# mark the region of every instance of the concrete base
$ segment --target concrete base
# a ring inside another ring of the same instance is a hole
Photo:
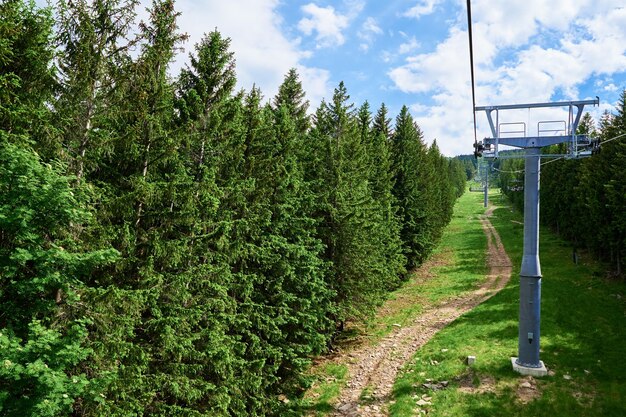
[[[542,377],[548,375],[548,371],[543,362],[544,361],[540,361],[540,368],[535,368],[527,367],[517,364],[516,362],[518,358],[516,357],[511,357],[511,361],[513,370],[523,375],[530,375],[534,377]]]

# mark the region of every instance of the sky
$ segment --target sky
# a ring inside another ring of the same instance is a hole
[[[374,113],[384,101],[394,119],[405,104],[419,125],[428,144],[435,138],[443,154],[450,156],[472,153],[474,137],[472,111],[466,0],[177,0],[176,7],[181,13],[178,27],[189,35],[189,40],[171,68],[173,75],[186,63],[188,54],[205,33],[217,29],[230,40],[237,64],[238,87],[248,90],[254,85],[260,87],[267,101],[273,97],[288,70],[297,68],[313,112],[323,98],[329,100],[340,81],[344,81],[352,102],[358,107],[367,99]],[[601,98],[600,107],[587,108],[597,120],[604,109],[612,110],[626,84],[626,0],[472,0],[472,17],[477,106]],[[566,120],[565,109],[502,115],[502,121],[527,123],[529,135],[538,120]],[[490,135],[485,115],[478,112],[478,139]]]

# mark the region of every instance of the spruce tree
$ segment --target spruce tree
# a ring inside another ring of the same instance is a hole
[[[388,117],[388,110],[385,104],[382,103],[374,118],[373,123],[373,129],[374,133],[378,135],[382,135],[385,139],[390,140],[392,136],[391,122],[391,118]]]
[[[406,271],[405,269],[406,259],[403,254],[402,242],[400,238],[400,220],[396,214],[395,199],[392,192],[393,188],[393,181],[391,143],[388,136],[390,130],[389,121],[386,117],[386,108],[383,103],[374,120],[375,125],[371,126],[371,116],[367,102],[359,109],[359,122],[361,133],[361,138],[366,148],[369,176],[368,181],[370,190],[380,219],[377,223],[377,229],[373,235],[377,235],[381,239],[379,243],[384,250],[386,260],[385,267],[382,271],[385,288],[390,290],[395,288]]]
[[[573,240],[576,247],[578,232],[574,230],[579,220],[579,213],[583,210],[577,197],[576,189],[580,179],[583,160],[570,159],[570,160],[560,160],[543,166],[541,174],[541,186],[540,190],[542,203],[541,208],[541,221],[554,229],[556,233],[567,239]],[[563,153],[568,150],[564,143],[546,148],[545,152],[554,154]]]
[[[429,222],[432,228],[431,236],[435,245],[441,237],[443,230],[450,220],[452,216],[453,208],[456,197],[456,193],[454,189],[450,172],[448,162],[440,152],[435,139],[428,150],[428,156],[429,164],[432,168],[434,174],[429,184],[431,193],[431,207],[428,211],[428,215],[431,219]]]
[[[335,90],[331,104],[322,103],[315,116],[315,124],[308,138],[307,150],[311,155],[306,164],[310,181],[316,194],[317,205],[315,215],[319,222],[318,235],[326,247],[325,259],[333,264],[327,278],[328,284],[335,293],[336,310],[334,314],[335,320],[341,328],[345,320],[370,314],[383,297],[385,284],[386,270],[384,250],[380,245],[380,238],[375,231],[381,219],[369,185],[369,171],[367,151],[361,137],[359,124],[343,82]]]
[[[576,133],[579,135],[583,134],[588,135],[593,138],[597,135],[597,129],[596,131],[595,121],[589,112],[585,112],[581,119],[579,123],[578,128]]]
[[[273,98],[273,107],[277,112],[283,104],[288,111],[295,125],[296,132],[303,134],[309,130],[310,126],[310,121],[307,113],[309,106],[309,101],[305,99],[305,94],[297,72],[295,68],[291,68],[288,72],[279,88],[278,94]]]
[[[0,373],[0,409],[3,415],[23,415],[54,416],[71,412],[75,400],[97,392],[97,381],[93,381],[76,365],[88,357],[86,319],[81,298],[85,293],[85,281],[96,268],[114,260],[117,252],[109,250],[87,250],[80,240],[76,242],[73,229],[78,225],[86,226],[90,218],[85,194],[69,185],[72,179],[63,175],[64,166],[43,164],[33,149],[8,143],[3,139],[0,144],[0,191],[3,197],[0,207],[0,301],[0,359],[4,365]]]
[[[48,135],[50,115],[49,107],[42,105],[51,101],[56,82],[56,75],[51,61],[53,57],[52,36],[53,21],[50,9],[42,9],[29,2],[21,0],[8,0],[0,3],[0,73],[0,129],[5,138],[10,134],[12,142],[26,142],[32,144],[39,150],[43,148],[40,144]]]
[[[0,373],[0,412],[4,415],[24,415],[53,416],[71,413],[75,402],[96,392],[97,381],[76,366],[91,353],[87,345],[87,321],[83,301],[89,276],[98,268],[113,261],[116,251],[95,249],[85,244],[75,230],[89,227],[91,217],[88,194],[85,189],[69,186],[73,179],[64,175],[66,167],[61,164],[44,162],[37,152],[47,149],[42,144],[43,134],[51,129],[48,124],[54,81],[51,63],[52,53],[50,11],[19,1],[1,3],[0,41],[0,121],[0,251],[0,360],[4,365]]]
[[[68,161],[79,182],[84,175],[86,166],[88,171],[97,167],[100,154],[110,150],[110,130],[106,123],[106,113],[113,107],[111,101],[114,96],[114,90],[121,84],[116,77],[117,67],[124,60],[132,43],[125,40],[134,19],[134,10],[139,0],[86,0],[72,1],[62,0],[57,3],[57,12],[59,24],[57,42],[62,47],[58,58],[61,80],[58,98],[55,103],[56,123],[59,130],[60,142],[56,150],[57,156]]]
[[[223,38],[219,32],[213,31],[205,36],[195,47],[195,53],[190,56],[190,65],[181,72],[177,85],[176,106],[178,113],[177,128],[185,133],[180,151],[188,174],[188,186],[182,197],[188,207],[190,219],[186,233],[188,240],[187,273],[181,283],[189,288],[194,301],[185,308],[191,317],[185,320],[192,339],[197,339],[188,351],[194,359],[189,364],[187,377],[205,386],[196,402],[188,401],[190,408],[210,410],[211,415],[244,415],[249,398],[256,399],[251,387],[259,387],[263,382],[258,366],[244,357],[247,347],[241,335],[250,325],[247,317],[242,316],[238,288],[242,283],[242,278],[233,266],[245,250],[244,238],[238,234],[237,203],[243,201],[247,185],[241,186],[243,150],[241,137],[243,112],[239,97],[232,96],[236,80],[233,54],[228,49],[230,40]]]
[[[467,175],[465,166],[461,159],[457,157],[449,158],[449,170],[453,188],[455,195],[455,199],[460,197],[465,192],[467,180]]]
[[[432,226],[429,211],[433,206],[431,202],[431,182],[433,178],[433,173],[427,157],[427,148],[423,141],[423,136],[421,131],[415,123],[406,106],[403,106],[399,115],[397,116],[393,138],[395,184],[394,191],[398,206],[398,212],[402,222],[401,235],[407,260],[407,266],[409,270],[421,264],[426,258],[433,246]]]
[[[584,240],[584,245],[603,260],[611,260],[611,250],[609,246],[611,239],[611,212],[608,208],[608,202],[605,184],[610,181],[610,174],[607,168],[611,166],[613,155],[611,147],[602,145],[600,153],[582,162],[580,170],[580,193],[579,198],[589,221],[579,222],[582,230],[581,236]],[[610,138],[614,115],[607,110],[602,115],[599,122],[599,139],[604,140]],[[601,223],[596,221],[596,219],[602,219]]]
[[[181,71],[178,81],[176,107],[179,114],[179,123],[184,125],[187,130],[189,139],[186,146],[193,164],[192,170],[195,174],[196,180],[201,181],[204,175],[212,175],[207,170],[215,169],[219,161],[214,158],[214,153],[219,153],[218,146],[225,141],[230,133],[227,121],[233,119],[229,106],[236,82],[235,71],[235,62],[233,53],[229,51],[230,39],[222,37],[218,30],[205,35],[195,47],[195,54],[190,54],[190,65]]]
[[[229,317],[222,319],[228,329],[220,341],[222,348],[208,343],[208,349],[219,352],[229,346],[231,353],[224,362],[234,379],[220,381],[214,378],[224,390],[228,415],[265,415],[280,413],[279,394],[293,395],[300,392],[301,372],[309,355],[323,349],[328,332],[326,314],[329,307],[329,295],[323,280],[324,266],[318,255],[321,248],[319,241],[312,237],[313,224],[303,206],[310,203],[311,196],[302,180],[302,172],[296,157],[299,139],[285,102],[278,108],[263,107],[261,92],[255,88],[242,99],[241,95],[232,96],[234,84],[234,59],[228,49],[229,42],[216,31],[206,36],[196,47],[197,56],[192,57],[190,66],[182,72],[177,93],[181,128],[190,133],[184,147],[191,172],[195,174],[197,200],[213,198],[215,208],[196,213],[202,226],[192,234],[193,253],[214,253],[210,263],[220,267],[222,280],[214,283],[223,287],[233,302]]]
[[[607,143],[602,151],[607,157],[609,163],[604,168],[607,172],[609,180],[605,185],[607,197],[607,210],[610,214],[611,226],[610,250],[612,255],[612,262],[618,275],[621,275],[626,264],[626,215],[623,210],[626,205],[626,175],[624,171],[624,164],[626,160],[626,141],[617,139]],[[605,140],[610,140],[626,133],[626,88],[621,94],[616,106],[616,111],[610,125],[605,134]]]
[[[301,393],[303,380],[300,373],[308,361],[308,355],[321,352],[325,345],[328,326],[326,315],[331,297],[324,283],[324,266],[319,256],[322,244],[312,236],[313,223],[302,208],[309,198],[309,192],[302,180],[300,165],[296,159],[297,143],[294,124],[287,108],[283,105],[277,110],[261,106],[262,98],[259,89],[254,89],[246,96],[243,117],[245,150],[242,182],[251,184],[244,193],[245,199],[232,207],[237,217],[235,227],[238,245],[245,244],[245,251],[237,252],[232,267],[238,277],[234,291],[239,302],[238,307],[242,322],[237,333],[248,347],[243,358],[247,363],[260,364],[257,373],[244,373],[247,402],[246,409],[252,414],[278,414],[280,403],[275,400],[279,394],[293,395]],[[260,379],[255,385],[249,385],[255,377]]]
[[[177,32],[176,17],[172,0],[154,1],[150,13],[150,20],[139,25],[142,39],[139,56],[135,60],[126,59],[118,77],[113,109],[107,113],[112,139],[111,150],[101,158],[96,179],[103,193],[99,218],[101,225],[100,238],[111,242],[122,254],[122,261],[106,274],[96,278],[100,286],[91,296],[95,316],[100,319],[94,329],[99,339],[95,345],[94,369],[107,383],[103,394],[107,399],[103,405],[85,401],[85,413],[117,415],[167,413],[171,404],[175,406],[184,399],[172,393],[182,392],[170,383],[176,379],[181,386],[188,382],[178,380],[176,370],[171,368],[172,357],[186,354],[177,351],[190,340],[183,340],[184,333],[179,326],[184,327],[177,302],[186,293],[179,293],[180,266],[185,263],[187,252],[187,237],[178,233],[188,220],[181,216],[178,195],[186,181],[184,167],[178,153],[180,137],[173,128],[173,87],[166,73],[176,47],[183,38]],[[197,393],[190,389],[181,396],[186,400]]]

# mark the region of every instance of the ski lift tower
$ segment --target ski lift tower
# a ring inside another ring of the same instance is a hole
[[[539,192],[541,148],[567,142],[567,155],[548,155],[552,157],[558,156],[570,158],[577,158],[591,155],[597,145],[588,135],[576,135],[577,128],[586,105],[600,105],[597,96],[595,100],[538,103],[475,107],[475,111],[485,111],[493,137],[487,138],[475,144],[476,152],[485,158],[498,158],[499,144],[525,149],[524,212],[524,230],[523,255],[520,276],[520,293],[518,358],[511,358],[513,369],[524,375],[543,376],[547,374],[547,369],[539,357],[540,347],[540,316],[541,282],[542,278],[539,255],[539,209],[540,205]],[[524,122],[500,123],[499,118],[500,112],[509,110],[546,108],[552,107],[569,108],[568,121],[557,121],[551,120],[537,123],[537,136],[527,136],[527,127]]]

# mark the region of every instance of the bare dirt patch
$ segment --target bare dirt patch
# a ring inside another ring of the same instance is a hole
[[[511,277],[512,266],[497,232],[489,220],[493,211],[491,207],[480,220],[488,240],[487,259],[489,270],[485,281],[476,289],[459,297],[453,298],[434,306],[425,306],[422,314],[404,326],[398,328],[384,338],[375,346],[363,345],[348,354],[335,357],[335,361],[347,364],[349,378],[335,405],[332,416],[363,417],[379,417],[387,415],[386,410],[394,382],[399,372],[419,348],[429,340],[440,330],[460,316],[486,300],[503,288]],[[425,263],[418,272],[423,277],[427,278],[431,269],[447,257],[437,257],[431,262]],[[368,400],[366,405],[360,403],[363,390],[367,388]],[[495,381],[485,381],[478,386],[494,387]]]
[[[471,373],[465,375],[458,380],[459,388],[457,389],[461,392],[468,394],[477,394],[492,393],[496,391],[496,380],[492,376],[488,375],[476,375],[473,370],[469,372]]]
[[[589,408],[593,406],[593,403],[595,399],[596,394],[595,389],[590,392],[586,392],[576,391],[573,392],[572,395],[579,403],[581,406]]]
[[[540,397],[541,393],[537,386],[537,382],[532,376],[528,376],[519,380],[516,392],[518,401],[522,403],[522,404],[526,404]]]

